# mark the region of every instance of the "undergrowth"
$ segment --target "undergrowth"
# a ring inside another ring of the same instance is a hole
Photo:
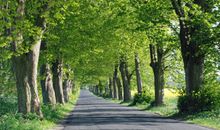
[[[36,115],[31,113],[24,116],[21,114],[16,112],[17,110],[17,105],[16,98],[10,97],[1,97],[0,100],[0,130],[44,130],[49,129],[53,127],[69,113],[71,112],[73,108],[78,96],[78,92],[76,92],[70,97],[70,101],[64,105],[57,104],[55,107],[48,106],[44,105],[42,106],[42,110],[44,117],[45,118],[41,119]]]

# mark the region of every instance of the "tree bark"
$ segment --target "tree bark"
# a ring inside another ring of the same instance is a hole
[[[102,96],[103,94],[103,86],[101,82],[101,80],[99,80],[99,85],[98,83],[99,89],[99,95]]]
[[[69,101],[69,97],[71,89],[71,81],[69,79],[65,79],[64,82],[63,87],[64,101],[67,103]]]
[[[69,90],[69,94],[72,95],[74,87],[74,81],[73,80],[69,80],[70,87]]]
[[[69,101],[69,97],[72,93],[72,87],[73,87],[71,79],[70,81],[70,76],[71,68],[70,70],[69,66],[67,66],[68,68],[68,70],[65,75],[65,79],[63,83],[63,87],[64,101],[67,103]]]
[[[16,77],[16,84],[18,92],[18,111],[25,114],[29,112],[36,113],[41,116],[42,116],[42,113],[40,107],[40,102],[38,94],[37,83],[37,71],[39,58],[40,46],[43,32],[42,30],[41,36],[37,36],[32,47],[32,51],[31,49],[29,52],[16,57],[13,57],[13,62],[14,70]]]
[[[119,100],[123,100],[122,86],[121,82],[119,77],[118,76],[116,80],[117,80],[118,94],[118,96]]]
[[[126,102],[130,101],[131,97],[130,88],[128,78],[126,75],[126,67],[125,69],[126,65],[126,63],[123,58],[122,60],[121,58],[120,63],[120,67],[119,67],[121,74],[123,86],[124,96],[124,101]]]
[[[137,88],[139,94],[143,93],[142,92],[142,82],[140,72],[140,65],[139,67],[140,63],[139,58],[137,52],[135,55],[135,68],[136,74]]]
[[[118,72],[117,67],[119,66],[115,65],[115,68],[113,78],[113,98],[116,99],[117,99],[117,72],[118,74],[117,70]]]
[[[154,79],[155,95],[155,100],[154,105],[158,106],[163,104],[164,90],[164,61],[163,57],[164,53],[163,51],[163,47],[162,47],[158,45],[157,46],[156,50],[155,51],[155,46],[151,44],[150,46],[150,50],[151,62],[150,64],[153,70],[154,75]]]
[[[113,98],[112,88],[113,84],[112,78],[109,78],[109,94],[110,98]]]
[[[41,67],[41,75],[43,79],[41,79],[41,86],[42,90],[43,102],[44,104],[48,104],[55,105],[56,103],[56,99],[54,90],[53,86],[52,77],[51,73],[50,66],[49,64],[43,64]]]
[[[13,65],[16,79],[16,83],[18,99],[18,112],[25,114],[31,112],[31,90],[28,79],[27,68],[28,63],[26,56],[21,56],[17,57],[14,57],[12,61],[13,61]]]
[[[200,28],[190,24],[190,23],[185,20],[186,14],[186,12],[184,11],[182,2],[178,2],[177,0],[171,0],[171,2],[176,13],[179,19],[180,29],[179,37],[180,39],[181,47],[181,51],[183,59],[185,73],[186,93],[187,95],[191,95],[194,91],[198,91],[201,87],[203,83],[204,65],[204,61],[205,57],[204,53],[201,53],[200,45],[201,44],[196,42],[198,41],[192,40],[196,32],[202,31]],[[206,9],[210,7],[203,3],[205,1],[199,0],[194,0],[194,3],[202,7],[202,9],[204,12],[209,10],[210,12],[210,9]],[[192,15],[194,14],[189,14]]]
[[[63,89],[63,83],[62,78],[63,80],[62,64],[62,60],[56,60],[53,64],[52,68],[53,76],[53,84],[55,92],[56,99],[57,103],[59,103],[64,104],[64,100]]]
[[[40,28],[39,33],[31,37],[29,37],[32,43],[32,45],[28,53],[19,54],[19,56],[14,56],[12,59],[15,74],[16,78],[16,84],[18,95],[18,112],[22,112],[20,113],[26,114],[30,112],[38,114],[41,118],[43,116],[41,110],[40,106],[40,102],[38,94],[37,83],[37,72],[39,57],[41,42],[43,34],[45,30],[46,24],[44,18],[43,18],[36,16],[37,18],[35,22],[36,22],[36,26]],[[23,34],[22,30],[18,27],[20,25],[19,24],[23,24],[23,22],[25,18],[25,0],[18,0],[17,7],[17,15],[15,18],[15,23],[19,25],[17,26],[14,27],[13,31],[16,30],[15,33],[14,39],[11,45],[14,52],[17,53],[21,48],[23,43],[27,41],[23,39]]]
[[[109,93],[109,85],[107,80],[107,83],[105,85],[105,93],[104,91],[105,95],[106,96],[110,96],[108,95]]]
[[[98,90],[99,92],[98,87],[98,85],[96,85],[95,88],[95,94],[98,95],[99,94]]]

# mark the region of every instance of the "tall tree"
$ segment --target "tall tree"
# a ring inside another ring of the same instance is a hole
[[[117,99],[117,92],[118,94],[117,89],[117,82],[118,68],[117,70],[118,66],[119,65],[115,65],[114,73],[113,78],[113,98],[116,99]]]
[[[118,94],[118,98],[119,100],[123,100],[123,96],[122,93],[123,95],[122,90],[122,86],[121,81],[119,77],[117,77],[116,82],[117,82]]]
[[[175,0],[171,0],[172,5],[179,20],[179,26],[180,28],[179,37],[181,45],[181,49],[184,66],[185,73],[186,91],[187,94],[190,95],[195,91],[199,90],[203,84],[204,76],[204,70],[205,50],[203,50],[204,46],[205,45],[212,46],[212,41],[210,37],[211,36],[211,32],[210,21],[212,21],[210,16],[214,7],[215,2],[214,1],[202,0],[192,0],[184,2],[185,1]]]
[[[123,56],[122,58],[121,56],[119,69],[121,73],[121,76],[123,84],[124,98],[124,100],[125,102],[130,101],[131,98],[130,85],[128,78],[126,74],[126,64],[128,63],[125,62]]]
[[[25,114],[29,112],[37,113],[38,115],[42,116],[42,114],[40,106],[40,102],[38,94],[37,83],[37,72],[40,49],[40,48],[42,37],[45,30],[46,25],[44,17],[40,17],[46,11],[47,7],[47,2],[43,4],[40,6],[44,9],[40,11],[39,11],[36,16],[36,20],[35,20],[38,33],[33,36],[30,41],[32,44],[30,51],[26,53],[22,54],[13,57],[13,64],[14,70],[16,77],[16,83],[18,94],[18,111]],[[26,16],[30,14],[25,14],[25,12],[28,12],[27,6],[28,2],[24,0],[18,0],[17,15],[15,19],[16,23],[16,28],[15,26],[17,32],[12,43],[12,45],[14,52],[20,51],[19,50],[21,45],[26,43],[27,42],[24,38],[24,32],[21,25],[24,24],[25,18]]]
[[[50,66],[49,64],[45,64],[41,65],[41,70],[40,72],[42,77],[41,82],[42,93],[43,101],[44,104],[48,104],[55,105],[56,103],[56,99],[54,90],[53,85],[52,76]]]
[[[138,53],[136,53],[135,56],[135,68],[136,74],[137,88],[139,94],[143,93],[142,92],[142,83],[140,71],[140,63],[138,55]]]
[[[112,88],[113,84],[111,76],[109,79],[109,97],[112,98],[113,98]]]
[[[57,59],[56,61],[55,59],[55,63],[54,61],[52,66],[53,78],[53,84],[55,92],[56,100],[59,103],[63,104],[65,103],[64,99],[63,88],[63,63],[62,59]]]
[[[154,76],[155,95],[155,105],[158,106],[163,104],[164,88],[164,56],[163,47],[159,45],[158,44],[155,48],[155,45],[150,44],[150,50],[151,62],[150,64],[153,70]]]

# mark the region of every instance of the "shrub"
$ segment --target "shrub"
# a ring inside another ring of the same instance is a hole
[[[0,116],[5,114],[8,113],[15,113],[17,109],[17,101],[15,97],[1,97],[0,95]]]
[[[139,104],[143,104],[150,103],[152,101],[152,97],[150,93],[148,93],[145,91],[144,90],[141,94],[137,93],[135,94],[133,100],[132,105],[136,105],[138,103]]]
[[[180,113],[192,113],[204,111],[209,111],[219,107],[220,105],[220,97],[219,92],[213,87],[214,88],[209,88],[205,87],[203,88],[197,92],[192,93],[194,94],[188,95],[184,94],[182,95],[178,98],[178,102],[177,106],[179,110]]]
[[[109,98],[110,97],[108,93],[105,93],[101,96],[104,98]]]

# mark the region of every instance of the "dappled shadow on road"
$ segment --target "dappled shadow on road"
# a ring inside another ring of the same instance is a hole
[[[191,126],[180,121],[176,120],[170,119],[153,114],[149,113],[130,107],[123,106],[119,104],[109,102],[101,98],[99,98],[91,94],[87,91],[82,91],[79,99],[76,105],[75,109],[62,123],[63,126],[67,129],[122,129],[150,129],[148,130],[154,129],[175,130],[181,128],[184,130],[193,130],[198,128],[198,126]],[[197,129],[200,130],[207,130],[205,129]]]
[[[156,117],[138,116],[134,115],[130,114],[131,115],[126,115],[126,116],[122,114],[122,115],[111,114],[113,115],[106,114],[91,114],[87,115],[80,115],[70,116],[64,123],[64,125],[80,125],[97,124],[132,124],[145,125],[150,124],[155,125],[159,123],[179,123],[179,121],[171,120],[160,117]]]
[[[76,126],[82,125],[82,126],[86,125],[99,124],[99,125],[106,124],[134,124],[143,125],[150,124],[152,125],[156,123],[154,122],[161,123],[178,123],[178,121],[166,119],[167,118],[157,116],[157,115],[149,115],[145,113],[144,114],[140,111],[133,108],[131,108],[117,104],[108,102],[107,101],[100,98],[95,97],[95,96],[88,93],[84,92],[82,97],[80,97],[73,112],[63,123],[63,125],[78,125]]]

